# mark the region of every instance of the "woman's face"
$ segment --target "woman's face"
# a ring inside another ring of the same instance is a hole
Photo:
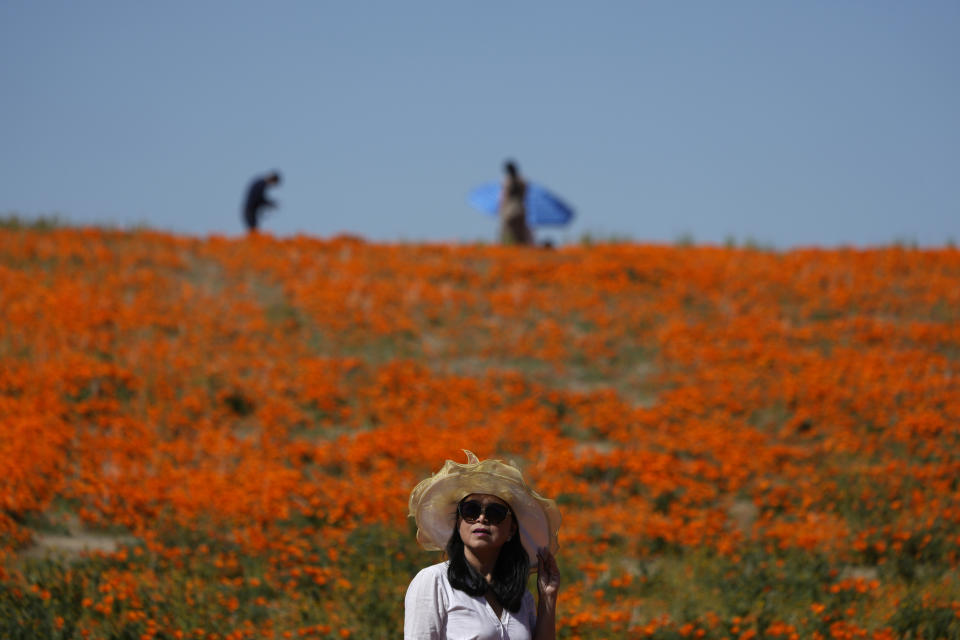
[[[459,533],[465,547],[470,549],[476,554],[481,554],[497,551],[504,545],[511,536],[516,534],[517,524],[506,502],[496,496],[487,494],[472,494],[463,499],[462,504],[468,502],[475,502],[480,504],[485,511],[472,522],[461,516],[459,523]],[[490,504],[500,505],[507,508],[507,515],[503,520],[495,524],[491,522],[486,510]]]

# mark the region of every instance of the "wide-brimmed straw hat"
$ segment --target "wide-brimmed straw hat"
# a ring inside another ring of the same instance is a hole
[[[409,515],[415,519],[418,528],[417,540],[425,550],[443,550],[452,534],[456,518],[456,506],[463,498],[471,494],[487,494],[497,496],[509,505],[517,521],[522,543],[534,567],[537,563],[537,549],[547,546],[554,554],[559,546],[557,535],[560,524],[560,513],[554,501],[543,497],[527,485],[520,470],[514,464],[494,459],[480,461],[472,452],[464,450],[468,460],[465,464],[447,460],[441,470],[420,482],[412,491],[409,502]]]

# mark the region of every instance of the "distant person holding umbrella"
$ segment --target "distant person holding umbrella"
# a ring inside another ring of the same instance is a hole
[[[472,189],[467,198],[470,205],[476,209],[491,216],[497,216],[500,222],[499,229],[501,240],[506,244],[529,245],[533,244],[532,226],[566,226],[573,220],[575,213],[572,207],[541,185],[534,182],[528,182],[520,177],[516,164],[509,160],[504,163],[505,178],[501,181],[487,181]]]
[[[499,203],[499,214],[501,234],[501,241],[506,244],[527,245],[533,244],[533,236],[527,222],[526,205],[527,184],[520,176],[516,165],[511,159],[504,163],[505,177],[503,183]]]
[[[250,234],[256,232],[264,209],[277,207],[277,203],[266,197],[266,189],[271,186],[278,185],[281,181],[281,176],[276,170],[264,175],[256,177],[249,185],[244,207],[244,221]]]

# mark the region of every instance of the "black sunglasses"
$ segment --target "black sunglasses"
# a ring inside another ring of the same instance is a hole
[[[472,524],[478,520],[482,514],[489,523],[495,525],[501,523],[507,516],[510,512],[509,508],[505,505],[493,502],[483,505],[479,502],[475,500],[462,501],[458,505],[458,511],[461,518],[465,521]]]

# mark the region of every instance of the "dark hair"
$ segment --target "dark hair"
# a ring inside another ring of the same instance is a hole
[[[515,613],[520,609],[529,575],[529,557],[521,542],[519,530],[501,547],[490,583],[465,560],[464,545],[459,533],[460,517],[457,511],[453,532],[446,546],[446,552],[449,562],[447,573],[448,579],[452,586],[472,596],[482,596],[489,589],[506,609]],[[516,519],[511,508],[511,515]]]
[[[504,170],[511,178],[517,178],[518,170],[517,166],[513,160],[506,160],[503,166]]]

